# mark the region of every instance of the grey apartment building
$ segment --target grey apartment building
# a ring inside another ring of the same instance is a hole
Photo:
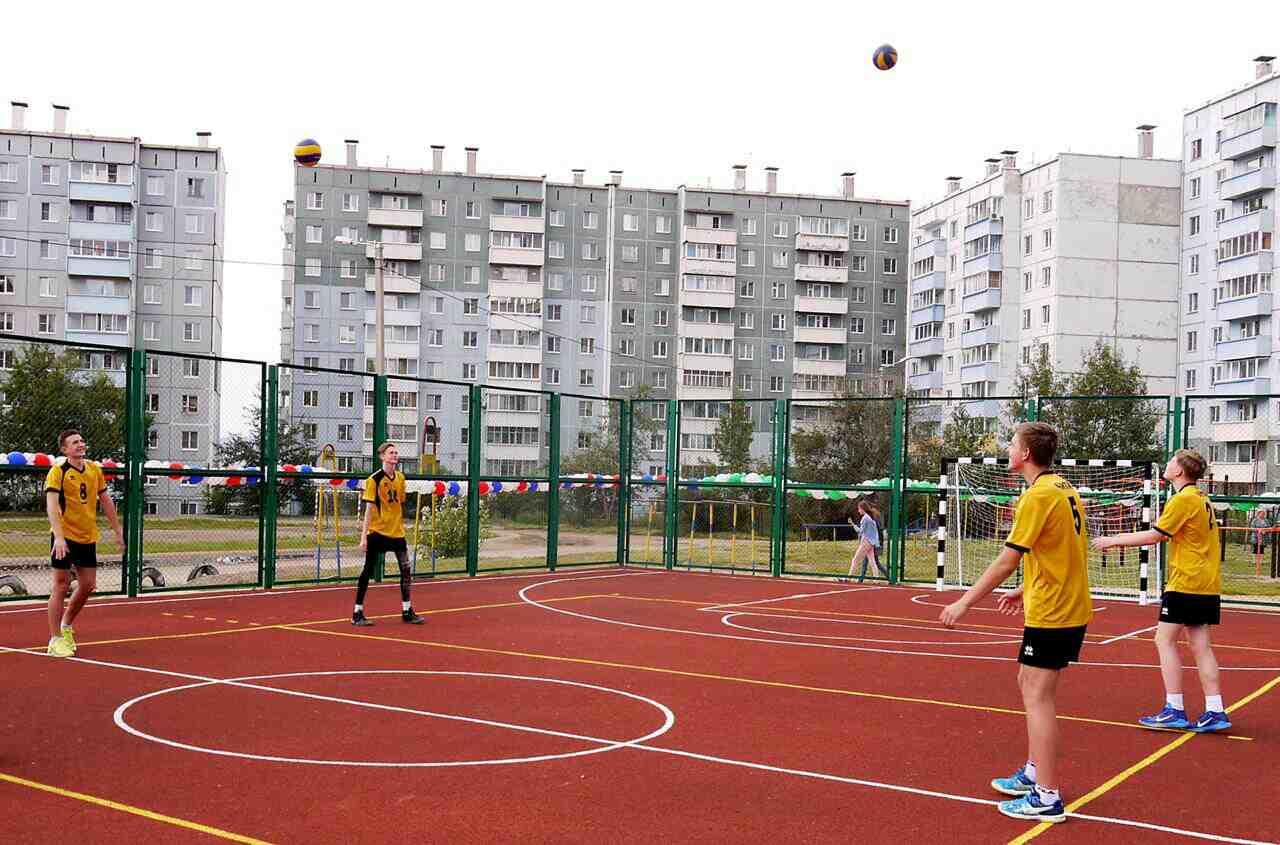
[[[1186,397],[1189,444],[1203,450],[1217,483],[1227,479],[1233,493],[1275,490],[1280,477],[1280,400],[1276,399],[1275,355],[1280,351],[1273,289],[1275,213],[1277,190],[1277,103],[1280,99],[1280,76],[1274,69],[1272,56],[1259,56],[1253,80],[1187,111],[1183,119],[1183,177],[1180,370],[1180,385]]]
[[[391,394],[389,434],[412,459],[427,415],[441,424],[440,465],[455,473],[465,468],[468,437],[464,390],[396,380],[398,373],[486,385],[484,474],[519,476],[546,471],[546,410],[539,397],[501,391],[503,387],[567,392],[561,411],[565,455],[589,443],[606,409],[599,396],[629,397],[645,387],[653,400],[686,399],[682,407],[682,463],[686,468],[716,461],[710,436],[729,399],[795,398],[798,419],[818,420],[825,400],[846,389],[877,396],[900,385],[905,336],[908,205],[856,196],[853,173],[842,174],[831,196],[782,193],[776,168],[765,169],[763,190],[749,190],[747,167],[732,168],[733,188],[629,186],[619,170],[598,184],[576,169],[569,181],[479,172],[477,148],[467,148],[464,170],[446,169],[443,148],[433,147],[432,167],[424,170],[360,166],[355,141],[347,141],[345,164],[295,169],[295,197],[285,204],[282,360],[353,373],[285,372],[286,413],[311,443],[333,443],[346,464],[370,450],[373,411],[359,395],[374,368],[373,241],[381,242],[385,264],[385,346]],[[655,434],[639,460],[642,471],[663,474],[665,442]],[[757,432],[767,428],[767,402],[755,405]]]
[[[220,149],[209,145],[209,133],[198,133],[194,145],[153,144],[141,140],[70,133],[68,108],[55,105],[49,130],[27,129],[27,104],[14,101],[10,128],[0,130],[0,331],[67,341],[143,347],[176,355],[149,357],[145,403],[153,421],[147,446],[149,459],[206,465],[220,434],[220,373],[211,361],[181,356],[221,352],[225,166]],[[199,488],[165,479],[153,479],[145,506],[150,513],[195,514],[202,508]],[[126,362],[123,356],[97,351],[81,355],[86,370],[105,372],[115,383],[124,386]],[[0,369],[17,353],[0,338]]]

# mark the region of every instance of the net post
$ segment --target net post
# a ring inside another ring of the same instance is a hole
[[[560,514],[561,429],[561,394],[552,393],[547,396],[548,406],[549,426],[548,498],[547,502],[548,524],[546,554],[546,560],[549,571],[555,571],[558,560],[558,541]]]
[[[663,528],[664,569],[673,570],[677,552],[678,510],[678,483],[680,452],[679,445],[679,427],[680,404],[678,400],[667,399],[666,469],[664,529]]]
[[[629,526],[631,491],[631,458],[632,416],[631,399],[619,400],[619,476],[617,490],[618,509],[617,526],[617,565],[623,566],[627,565],[629,554]]]
[[[126,423],[128,430],[126,441],[127,487],[124,529],[126,533],[124,554],[125,578],[125,590],[128,596],[135,597],[140,593],[143,549],[142,543],[144,502],[143,468],[146,456],[147,418],[144,405],[146,374],[146,355],[144,350],[134,348],[130,353],[130,361],[126,376]]]
[[[1144,532],[1150,530],[1152,519],[1152,464],[1144,464],[1143,492],[1140,530]],[[1145,544],[1139,547],[1139,597],[1138,602],[1141,607],[1147,605],[1150,546]]]
[[[937,514],[938,518],[936,571],[935,590],[940,593],[944,590],[946,546],[947,502],[948,482],[947,461],[943,459],[940,468],[938,491]]]
[[[260,523],[262,534],[262,576],[264,589],[274,588],[277,571],[277,535],[278,501],[277,479],[278,465],[278,421],[279,389],[278,366],[271,365],[266,368],[266,388],[263,404],[262,450],[263,488],[260,499],[261,507]]]
[[[468,385],[469,398],[468,409],[468,461],[467,520],[466,571],[468,576],[474,577],[478,571],[478,552],[480,528],[480,506],[479,489],[483,416],[481,404],[482,396],[482,388],[478,385]]]

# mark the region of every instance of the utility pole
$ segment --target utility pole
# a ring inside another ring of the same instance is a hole
[[[379,376],[385,375],[385,345],[384,286],[384,275],[383,244],[380,240],[373,243],[375,251],[374,255],[375,267],[375,306],[376,356],[375,373]]]

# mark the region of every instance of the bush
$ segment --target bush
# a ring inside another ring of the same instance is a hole
[[[437,556],[443,558],[461,557],[465,555],[467,543],[467,510],[465,497],[454,497],[444,500],[437,507],[434,532],[431,529],[431,519],[429,504],[424,504],[421,516],[425,530],[420,536],[418,552],[422,554],[429,554],[432,534],[434,534],[434,546]],[[489,505],[483,496],[479,504],[479,521],[481,537],[485,536],[490,519]]]

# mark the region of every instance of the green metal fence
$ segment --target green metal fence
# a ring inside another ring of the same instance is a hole
[[[124,348],[8,335],[0,344],[0,599],[46,595],[51,583],[43,486],[62,428],[80,427],[89,443],[90,458],[104,463],[125,533],[125,548],[117,548],[103,520],[99,592],[135,595],[155,591],[352,581],[364,566],[359,544],[362,481],[379,464],[375,446],[388,440],[397,446],[409,491],[404,524],[416,577],[608,564],[836,578],[846,576],[856,544],[854,501],[870,497],[882,514],[883,555],[893,581],[933,584],[937,570],[937,482],[944,458],[1000,456],[1016,423],[1039,418],[1060,427],[1062,456],[1159,462],[1185,443],[1201,449],[1211,463],[1207,483],[1225,526],[1224,593],[1235,601],[1280,601],[1280,494],[1271,493],[1280,453],[1269,441],[1271,414],[1280,414],[1280,397],[1088,396],[921,398],[795,396],[785,399],[611,397],[546,391],[514,381],[486,384]],[[376,577],[394,577],[394,561]]]

